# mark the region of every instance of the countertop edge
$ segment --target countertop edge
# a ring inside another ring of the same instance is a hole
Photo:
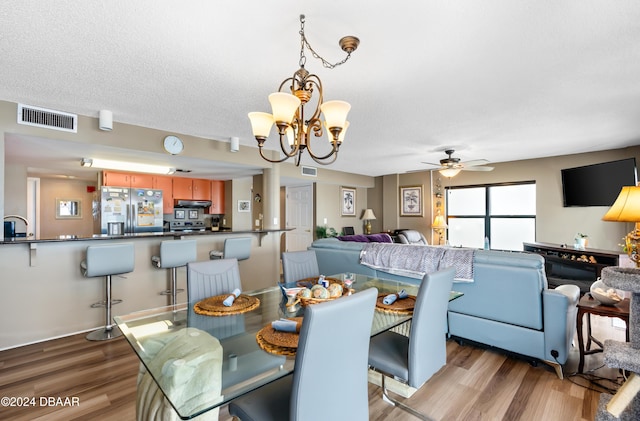
[[[87,241],[100,240],[125,240],[145,238],[183,237],[192,236],[215,235],[244,234],[266,234],[278,232],[284,232],[293,230],[293,228],[286,228],[282,229],[246,230],[198,231],[186,232],[180,231],[140,233],[131,234],[115,235],[102,234],[89,237],[75,237],[68,236],[56,238],[41,239],[37,239],[25,237],[20,237],[0,240],[0,245],[17,244],[49,243]]]

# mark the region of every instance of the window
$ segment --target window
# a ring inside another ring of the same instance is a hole
[[[484,248],[484,237],[488,238],[492,249],[521,251],[523,247],[522,242],[535,242],[536,202],[536,187],[535,182],[516,183],[476,186],[446,187],[447,196],[448,240],[450,245],[477,248]]]

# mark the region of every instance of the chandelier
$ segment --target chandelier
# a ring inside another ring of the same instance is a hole
[[[278,163],[294,157],[296,166],[300,165],[302,154],[306,150],[314,161],[323,165],[331,164],[336,160],[339,148],[343,141],[349,123],[346,119],[351,106],[348,102],[338,100],[323,102],[323,91],[322,84],[318,76],[309,73],[304,67],[306,62],[305,47],[311,52],[314,57],[321,60],[325,68],[332,69],[346,62],[359,45],[359,39],[353,36],[345,36],[338,42],[341,48],[347,55],[343,60],[334,64],[329,63],[312,49],[304,33],[305,15],[300,15],[301,28],[299,32],[301,39],[299,68],[295,73],[280,84],[278,91],[269,95],[269,100],[273,114],[262,112],[252,112],[248,114],[251,122],[253,134],[257,141],[261,158],[272,163]],[[273,160],[264,155],[263,147],[275,122],[277,128],[281,149],[285,156],[281,159]],[[332,149],[324,155],[314,153],[311,147],[311,136],[321,137],[325,129]],[[312,108],[315,103],[315,109],[307,117],[305,107]],[[308,102],[313,98],[314,89],[317,97],[313,103]],[[320,120],[323,114],[324,121]]]

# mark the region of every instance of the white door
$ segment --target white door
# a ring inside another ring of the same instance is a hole
[[[307,249],[313,241],[313,185],[302,186],[286,187],[286,228],[294,228],[294,230],[286,232],[286,251],[302,251]]]

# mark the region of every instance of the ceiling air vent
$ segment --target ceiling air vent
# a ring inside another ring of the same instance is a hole
[[[303,166],[302,165],[301,170],[302,175],[317,177],[317,168],[311,167]]]
[[[18,104],[17,115],[17,123],[20,124],[76,133],[77,133],[77,115],[38,107],[30,106],[22,104]]]

